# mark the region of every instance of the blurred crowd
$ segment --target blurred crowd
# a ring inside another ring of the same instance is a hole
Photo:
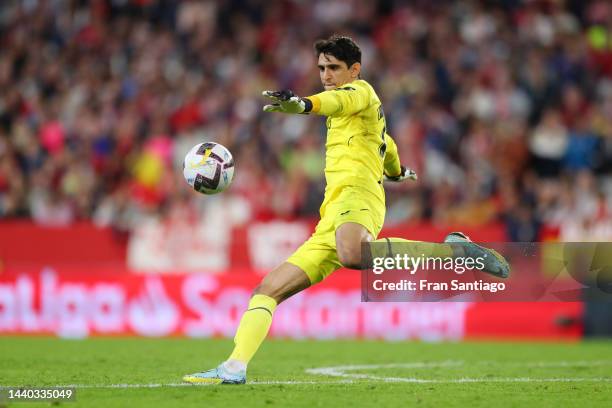
[[[421,220],[442,224],[479,225],[503,220],[510,240],[527,241],[542,239],[545,230],[557,228],[565,240],[612,239],[612,3],[604,0],[400,1],[340,0],[289,1],[38,0],[0,1],[0,218],[28,217],[45,225],[65,225],[84,218],[126,230],[143,215],[201,214],[211,202],[227,204],[234,220],[306,217],[317,218],[323,191],[325,128],[322,118],[263,113],[262,89],[290,89],[303,96],[322,91],[311,44],[334,33],[349,35],[362,47],[363,57],[362,77],[373,84],[384,105],[390,135],[397,141],[403,163],[418,170],[420,182],[389,187],[387,223]],[[231,189],[217,197],[202,197],[191,191],[182,179],[182,160],[188,148],[202,141],[216,141],[230,148],[236,160],[236,177]]]

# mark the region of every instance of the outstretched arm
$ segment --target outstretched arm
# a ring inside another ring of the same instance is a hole
[[[347,84],[345,86],[303,98],[295,95],[292,91],[288,90],[278,91],[265,91],[261,94],[271,99],[273,103],[264,106],[263,110],[267,112],[277,112],[297,114],[302,113],[311,113],[326,116],[340,116],[351,115],[365,109],[369,103],[369,97],[366,90],[362,87],[355,85]]]

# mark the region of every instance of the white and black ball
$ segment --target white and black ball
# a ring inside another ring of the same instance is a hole
[[[231,154],[227,148],[220,144],[212,142],[204,142],[196,145],[186,154],[183,164],[183,174],[186,181],[195,191],[208,195],[220,193],[229,187],[234,177],[234,160]]]

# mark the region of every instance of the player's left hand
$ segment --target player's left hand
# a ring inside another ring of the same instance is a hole
[[[416,181],[418,177],[416,172],[413,170],[402,165],[401,167],[401,171],[400,175],[396,176],[389,176],[385,174],[384,176],[384,180],[386,181],[395,182],[401,182],[407,180],[411,180]]]
[[[263,106],[263,111],[268,112],[278,112],[294,114],[300,114],[306,112],[307,110],[308,101],[295,95],[291,90],[284,90],[280,91],[263,91],[262,95],[271,99],[274,103]]]

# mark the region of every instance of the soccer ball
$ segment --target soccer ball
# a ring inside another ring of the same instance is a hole
[[[212,142],[205,142],[195,145],[186,155],[183,164],[183,175],[188,184],[196,191],[207,195],[216,194],[222,192],[231,184],[234,174],[234,160],[229,150],[220,144]]]

